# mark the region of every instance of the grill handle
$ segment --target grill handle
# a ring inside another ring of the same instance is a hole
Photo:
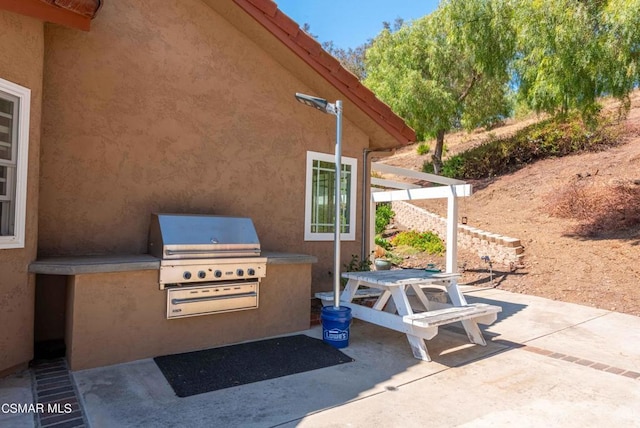
[[[183,298],[181,299],[175,298],[170,301],[174,305],[192,303],[208,301],[225,300],[237,298],[252,297],[257,297],[257,292],[249,292],[247,293],[240,293],[228,295],[210,297],[190,298]]]
[[[258,249],[247,250],[229,249],[225,249],[209,251],[205,250],[174,250],[166,249],[165,254],[169,256],[178,255],[190,255],[195,256],[200,255],[204,256],[211,255],[224,255],[249,254],[260,255],[260,250]]]

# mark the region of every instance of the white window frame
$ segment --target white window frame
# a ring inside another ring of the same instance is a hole
[[[333,241],[335,237],[334,232],[324,233],[312,232],[312,199],[313,191],[312,187],[313,179],[313,162],[317,160],[331,163],[335,166],[335,156],[331,154],[307,151],[306,168],[305,207],[305,223],[304,221],[305,232],[304,237],[305,241]],[[355,241],[356,221],[356,212],[357,202],[356,198],[357,192],[357,159],[349,157],[342,156],[341,161],[342,165],[349,165],[351,169],[350,174],[350,194],[347,196],[350,198],[349,227],[349,231],[340,235],[340,240],[351,241]]]
[[[16,151],[16,159],[11,161],[11,165],[15,170],[15,182],[8,176],[8,183],[13,189],[9,188],[9,192],[12,196],[13,222],[13,235],[0,236],[0,249],[24,248],[25,244],[26,209],[29,134],[30,112],[30,89],[21,86],[0,78],[0,97],[17,98],[17,125],[13,143],[17,146]]]

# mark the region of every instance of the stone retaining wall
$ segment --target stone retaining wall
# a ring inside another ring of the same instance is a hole
[[[477,252],[478,257],[489,256],[492,262],[508,266],[514,265],[521,266],[524,255],[524,249],[519,239],[499,235],[466,225],[458,224],[458,247]],[[446,219],[409,203],[401,201],[393,201],[392,208],[395,213],[395,222],[408,229],[415,230],[421,232],[430,231],[438,235],[441,239],[446,240]]]

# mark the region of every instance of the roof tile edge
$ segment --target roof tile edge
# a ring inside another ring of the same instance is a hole
[[[346,96],[372,119],[393,136],[400,144],[416,141],[415,131],[408,126],[405,121],[394,113],[389,106],[377,98],[373,92],[360,83],[357,77],[343,67],[339,62],[323,49],[321,45],[309,35],[300,29],[299,25],[280,10],[272,0],[233,0],[237,5],[248,13],[270,32],[293,50],[302,59],[306,62]],[[287,41],[291,41],[308,54],[300,55]],[[327,57],[331,57],[333,61]]]
[[[93,19],[102,5],[102,0],[41,0],[41,1],[50,5],[58,7],[88,18]]]

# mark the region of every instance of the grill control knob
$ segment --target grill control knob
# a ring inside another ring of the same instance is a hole
[[[191,279],[192,274],[190,273],[192,272],[186,271],[183,273],[183,277],[186,281],[187,280]]]
[[[199,271],[198,274],[198,276],[200,279],[204,279],[206,276],[206,272],[204,271]]]
[[[217,279],[218,278],[222,277],[222,271],[218,270],[217,269],[214,273],[214,275]]]
[[[237,269],[236,274],[236,275],[240,277],[244,275],[244,271],[241,269]]]
[[[255,270],[252,268],[248,268],[247,270],[247,274],[250,276],[255,276]]]

